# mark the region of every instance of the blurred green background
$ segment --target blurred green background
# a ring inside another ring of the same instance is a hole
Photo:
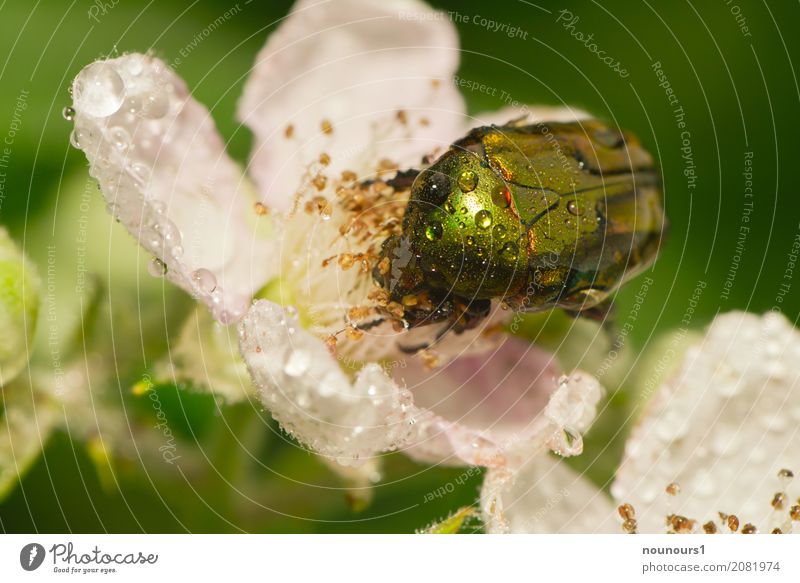
[[[663,171],[670,232],[632,334],[635,351],[658,350],[657,338],[681,325],[697,282],[706,284],[688,327],[699,330],[718,312],[736,309],[763,312],[777,307],[796,323],[800,304],[798,276],[787,271],[791,244],[800,231],[796,181],[800,95],[793,59],[800,57],[799,4],[761,0],[497,2],[454,1],[432,3],[455,14],[463,50],[460,77],[502,89],[522,103],[578,106],[635,132],[656,156]],[[366,509],[345,492],[344,483],[304,450],[284,437],[266,413],[246,404],[220,407],[213,397],[179,387],[158,386],[160,402],[174,424],[179,449],[200,452],[184,472],[144,453],[113,456],[111,473],[102,455],[71,432],[59,431],[48,440],[44,454],[0,504],[0,531],[227,532],[411,532],[476,499],[480,473],[420,466],[399,455],[388,455],[383,479]],[[152,51],[169,63],[202,30],[232,6],[231,1],[75,2],[8,0],[0,4],[0,135],[7,135],[22,94],[25,102],[4,172],[0,221],[45,275],[49,245],[56,245],[64,265],[75,252],[75,216],[83,198],[91,201],[88,264],[95,278],[96,312],[83,327],[108,350],[99,352],[108,369],[106,393],[109,405],[147,428],[155,424],[151,404],[130,390],[164,355],[168,338],[174,338],[193,307],[188,297],[146,274],[146,258],[105,213],[99,193],[88,178],[83,153],[68,147],[70,125],[62,117],[70,82],[81,67],[98,58],[130,51]],[[234,119],[235,105],[255,55],[291,3],[241,0],[241,11],[202,41],[181,64],[178,72],[212,112],[235,157],[245,162],[251,137]],[[597,428],[588,435],[586,453],[575,463],[600,485],[607,486],[620,453],[629,413],[638,409],[635,375],[615,390]],[[621,62],[630,75],[622,79],[556,20],[563,9],[578,17],[573,30],[593,34],[598,47]],[[658,61],[685,115],[687,136],[683,135],[653,66]],[[501,96],[466,90],[465,95],[472,113],[505,106]],[[78,320],[80,298],[62,283],[57,311]],[[617,313],[630,314],[640,287],[635,281],[618,294]],[[526,35],[513,38],[481,25],[482,18],[519,27]],[[696,180],[691,188],[681,147],[689,137]],[[461,484],[445,497],[425,503],[426,494],[457,479]],[[745,156],[752,152],[752,198],[745,197]],[[46,335],[46,311],[38,331]],[[47,350],[46,341],[37,340],[37,350]]]

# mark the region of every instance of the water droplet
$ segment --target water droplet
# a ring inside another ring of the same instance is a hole
[[[157,90],[156,92],[150,93],[144,96],[142,100],[141,110],[140,112],[142,117],[150,119],[158,119],[162,118],[168,113],[170,106],[170,99],[165,90]]]
[[[506,230],[505,226],[501,224],[496,224],[498,225],[495,225],[492,232],[494,238],[501,239],[505,238]]]
[[[62,111],[62,115],[66,121],[73,121],[75,116],[75,111],[73,107],[67,106]]]
[[[211,293],[216,290],[217,284],[214,274],[207,269],[203,268],[195,270],[192,274],[192,278],[204,293]]]
[[[130,169],[133,176],[143,183],[145,183],[149,180],[150,176],[150,171],[148,167],[144,164],[140,163],[135,163],[131,165]]]
[[[473,191],[477,187],[478,181],[478,175],[474,171],[468,170],[464,170],[460,175],[458,179],[458,184],[460,188],[464,193]]]
[[[467,226],[466,225],[463,221],[459,221],[458,226],[459,229],[463,229]]]
[[[115,147],[119,150],[123,150],[127,149],[130,144],[130,135],[123,127],[115,126],[109,130],[110,139]]]
[[[443,228],[440,222],[434,222],[427,226],[425,231],[425,235],[428,240],[433,241],[440,239],[443,233]]]
[[[83,69],[76,80],[73,90],[74,103],[77,109],[86,114],[96,117],[107,117],[119,110],[123,102],[125,89],[122,79],[112,66],[104,62],[96,62]]]
[[[454,206],[448,201],[447,200],[444,204],[444,208],[448,213],[453,214],[457,211],[456,210]]]
[[[473,237],[471,236],[467,236],[466,238],[466,242],[467,246],[471,246],[474,245],[475,242]]]
[[[75,129],[70,134],[70,143],[74,148],[79,149],[81,148],[81,139],[83,136],[83,132],[79,130]]]
[[[517,259],[518,253],[518,247],[514,243],[510,242],[506,242],[501,249],[501,254],[512,261]]]
[[[153,258],[148,265],[148,271],[151,276],[156,277],[161,277],[166,274],[168,269],[166,264],[161,260],[157,258]]]
[[[478,228],[485,229],[489,228],[492,224],[493,219],[492,215],[489,211],[484,209],[476,213],[474,218],[475,224]]]
[[[567,209],[570,213],[574,215],[579,216],[582,212],[579,206],[575,200],[570,200],[567,205]]]
[[[508,188],[505,184],[499,184],[492,192],[492,202],[497,206],[501,208],[509,208],[511,201],[511,194]]]

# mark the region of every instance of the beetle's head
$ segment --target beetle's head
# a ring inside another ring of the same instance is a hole
[[[419,174],[413,185],[403,222],[402,236],[388,239],[384,244],[383,252],[392,262],[391,272],[403,277],[389,277],[389,285],[381,282],[392,295],[399,284],[401,290],[408,291],[408,285],[424,286],[468,299],[488,299],[502,297],[516,290],[526,276],[527,244],[525,229],[521,227],[514,211],[510,192],[504,181],[473,152],[451,149],[429,168]]]

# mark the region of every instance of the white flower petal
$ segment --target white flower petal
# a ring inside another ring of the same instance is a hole
[[[333,2],[301,0],[259,53],[239,107],[239,119],[251,128],[256,138],[249,170],[259,183],[265,204],[280,210],[289,210],[307,167],[324,152],[332,158],[328,170],[332,175],[349,168],[360,175],[374,172],[379,161],[386,157],[402,167],[418,167],[423,155],[447,147],[463,130],[464,102],[451,80],[458,65],[458,40],[455,28],[444,13],[438,13],[416,0],[340,0]],[[324,122],[331,123],[332,132],[323,132]],[[400,109],[406,116],[402,122],[397,114]],[[291,128],[291,138],[284,135]]]
[[[469,123],[470,127],[477,127],[491,125],[503,126],[511,122],[529,124],[548,122],[570,122],[591,118],[590,114],[578,108],[550,106],[531,106],[525,105],[521,107],[508,106],[494,111],[482,112],[474,116]]]
[[[613,507],[610,499],[582,476],[574,472],[562,461],[552,456],[535,453],[524,465],[515,471],[504,468],[488,470],[481,492],[481,507],[487,531],[493,533],[581,533],[620,532],[613,519]]]
[[[411,404],[411,393],[398,387],[377,364],[366,365],[352,381],[342,370],[337,360],[332,357],[322,341],[302,328],[292,313],[273,303],[262,300],[255,303],[240,323],[240,348],[262,401],[287,432],[315,451],[343,465],[360,465],[377,453],[395,449],[405,444],[411,435],[418,410]]]
[[[163,262],[155,266],[157,270],[165,264],[168,278],[207,304],[217,319],[227,322],[241,315],[249,303],[252,293],[264,284],[268,276],[268,245],[255,239],[254,226],[256,217],[241,171],[225,152],[224,145],[207,110],[192,98],[184,82],[160,60],[140,54],[130,54],[117,58],[93,63],[82,70],[73,83],[75,118],[73,143],[85,152],[90,164],[90,173],[97,179],[110,210],[150,253]]]
[[[413,395],[415,406],[426,411],[419,419],[419,434],[407,453],[422,461],[495,466],[514,465],[538,449],[547,447],[568,456],[580,453],[582,446],[581,433],[591,424],[602,389],[595,379],[581,372],[563,377],[552,355],[518,339],[509,336],[497,350],[480,355],[464,356],[437,369],[429,370],[412,361],[408,367],[397,369],[396,376],[402,378]]]
[[[664,532],[665,516],[676,513],[704,524],[707,520],[719,520],[718,512],[737,515],[742,524],[750,522],[764,532],[785,525],[789,504],[780,512],[774,512],[770,504],[774,494],[788,487],[789,501],[796,500],[800,490],[797,478],[793,484],[782,483],[777,474],[783,467],[800,473],[800,372],[796,366],[800,355],[800,335],[783,316],[771,313],[762,317],[743,313],[733,313],[717,317],[702,343],[687,350],[677,373],[659,389],[626,446],[626,455],[611,492],[618,501],[633,504],[641,531]],[[682,489],[678,496],[667,495],[664,488],[674,481]]]

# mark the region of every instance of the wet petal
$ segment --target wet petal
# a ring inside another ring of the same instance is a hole
[[[353,378],[348,377],[322,341],[301,327],[291,309],[286,310],[273,303],[262,300],[254,304],[240,324],[240,348],[262,401],[286,431],[313,450],[343,465],[362,465],[377,453],[395,449],[405,444],[411,436],[418,410],[413,406],[411,394],[397,386],[378,364],[368,364]]]
[[[618,528],[613,519],[613,507],[610,499],[586,479],[572,470],[561,460],[549,455],[535,454],[514,472],[506,468],[490,469],[487,473],[481,492],[481,507],[487,531],[493,533],[580,533],[619,532]]]
[[[578,108],[551,106],[531,106],[525,105],[520,107],[508,106],[498,110],[479,113],[469,120],[469,127],[477,127],[489,125],[503,126],[512,122],[519,124],[533,124],[545,122],[569,122],[591,118],[588,113]]]
[[[595,379],[579,371],[567,376],[562,374],[552,355],[516,338],[508,337],[499,348],[489,353],[462,357],[437,369],[429,370],[410,360],[407,368],[398,368],[394,376],[401,378],[413,395],[415,405],[426,412],[419,419],[419,431],[414,444],[406,452],[422,461],[493,466],[515,465],[537,450],[548,448],[566,455],[575,455],[582,450],[581,434],[593,420],[602,389]]]
[[[700,344],[687,350],[677,371],[653,396],[626,446],[626,455],[612,490],[616,500],[633,504],[642,531],[664,532],[666,515],[675,514],[696,520],[698,525],[710,520],[720,521],[718,512],[737,515],[741,524],[748,522],[767,532],[775,526],[782,527],[787,523],[789,502],[779,512],[769,505],[776,493],[786,491],[789,501],[798,499],[800,482],[777,477],[781,468],[800,472],[800,430],[800,374],[796,365],[800,357],[800,335],[783,316],[771,313],[762,317],[743,313],[733,313],[717,317]],[[674,482],[680,487],[680,493],[672,496],[665,492],[666,486]]]
[[[154,272],[166,271],[166,277],[208,305],[217,319],[228,322],[242,315],[253,293],[264,284],[269,274],[268,247],[255,234],[256,214],[240,170],[225,152],[224,145],[207,110],[192,98],[184,82],[160,60],[140,54],[130,54],[118,58],[93,63],[82,70],[73,83],[75,121],[72,143],[84,151],[90,163],[90,174],[97,179],[110,210],[159,262],[153,265]]]
[[[329,172],[334,175],[347,168],[361,175],[372,173],[381,159],[388,158],[400,166],[418,166],[423,155],[447,146],[462,133],[464,102],[451,79],[458,65],[458,37],[446,14],[434,12],[422,2],[411,0],[376,2],[369,0],[342,0],[335,2],[299,1],[259,54],[239,106],[239,119],[251,128],[256,137],[250,165],[251,174],[257,179],[266,204],[280,210],[289,209],[309,164],[325,152],[330,158]]]

